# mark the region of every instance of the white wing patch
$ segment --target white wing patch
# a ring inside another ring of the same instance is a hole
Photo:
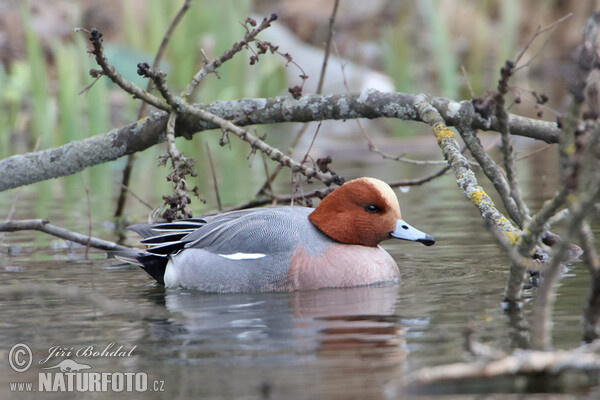
[[[260,253],[243,253],[237,252],[239,253],[227,254],[217,254],[221,257],[226,258],[232,260],[244,260],[259,259],[264,257],[267,255]]]

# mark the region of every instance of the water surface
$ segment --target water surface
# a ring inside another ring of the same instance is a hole
[[[519,317],[508,317],[499,306],[507,274],[507,258],[486,231],[475,208],[463,198],[450,175],[399,195],[404,217],[410,224],[437,237],[435,246],[426,247],[416,243],[388,241],[382,245],[392,254],[401,269],[401,283],[348,289],[331,289],[299,293],[209,294],[185,290],[167,290],[154,284],[138,266],[119,267],[95,250],[86,261],[82,246],[65,247],[65,243],[34,232],[5,233],[0,245],[0,306],[3,318],[0,327],[1,356],[5,361],[12,345],[25,342],[33,351],[34,365],[25,373],[17,373],[1,362],[0,393],[8,393],[9,382],[36,382],[43,367],[55,365],[66,357],[56,357],[39,366],[51,347],[76,350],[89,346],[102,350],[110,345],[132,351],[128,357],[74,357],[78,362],[88,364],[94,372],[146,372],[150,381],[162,381],[164,392],[137,393],[146,398],[379,398],[394,394],[402,378],[419,368],[464,360],[463,333],[468,324],[475,328],[478,340],[505,352],[528,345],[531,314],[530,300]],[[590,282],[585,266],[575,261],[560,282],[554,320],[554,347],[571,349],[581,341],[580,317]],[[86,206],[66,206],[62,200],[48,199],[42,207],[33,195],[24,193],[15,217],[31,217],[31,210],[38,208],[56,223],[81,232],[88,231]],[[543,154],[523,163],[521,174],[528,201],[537,208],[552,189],[552,174],[548,175]],[[353,164],[346,166],[347,175],[370,175],[385,179],[413,178],[427,169],[393,163],[382,169],[381,164]],[[111,217],[109,212],[91,217],[95,235],[115,240],[105,223]],[[79,394],[78,398],[110,398],[118,393]],[[92,209],[100,209],[106,199],[92,198]],[[14,192],[1,198],[3,207],[7,209]],[[44,398],[64,398],[61,393],[44,393]],[[511,381],[494,390],[512,391]],[[455,393],[469,392],[464,388],[454,387]],[[29,398],[29,394],[19,393],[13,398]]]

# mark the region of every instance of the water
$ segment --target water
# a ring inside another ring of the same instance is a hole
[[[486,231],[475,208],[463,198],[450,175],[424,186],[399,194],[404,217],[410,224],[437,237],[435,246],[427,247],[414,243],[387,241],[383,245],[397,261],[401,271],[400,284],[294,293],[240,294],[209,294],[158,287],[137,266],[117,267],[100,252],[92,251],[90,260],[85,260],[83,247],[63,248],[64,242],[31,232],[4,234],[4,242],[0,242],[0,306],[3,318],[0,327],[0,358],[7,360],[12,345],[25,342],[32,350],[34,363],[27,372],[17,373],[0,361],[0,393],[9,394],[9,382],[38,382],[38,373],[68,357],[91,367],[90,372],[146,372],[150,389],[165,389],[140,393],[79,393],[78,398],[140,397],[151,398],[350,398],[397,397],[402,379],[419,368],[463,361],[463,332],[469,324],[475,328],[477,340],[504,352],[528,345],[531,304],[528,300],[519,318],[509,318],[499,307],[507,274],[507,258]],[[565,350],[581,344],[580,315],[588,293],[589,275],[584,265],[575,261],[561,281],[554,316],[554,346]],[[524,162],[522,176],[529,202],[540,207],[542,195],[551,193],[553,177],[539,171],[546,163],[543,153]],[[48,202],[45,211],[54,222],[84,233],[88,230],[84,206],[70,208],[57,201]],[[396,178],[400,169],[403,178],[414,178],[424,169],[392,163],[384,170],[379,163],[360,165],[350,164],[344,167],[348,175],[369,175],[387,179]],[[503,380],[491,387],[475,383],[443,388],[444,393],[507,392],[514,390],[514,380]],[[71,357],[79,350],[101,351],[110,345],[131,352],[127,357]],[[102,223],[110,215],[93,215],[94,235],[114,239]],[[27,217],[37,200],[25,194],[17,210],[19,218]],[[547,382],[533,390],[569,391],[563,386],[551,387]],[[58,345],[64,354],[39,364]],[[600,390],[582,385],[576,389],[593,396]],[[44,393],[43,398],[64,398],[64,393]],[[13,398],[43,397],[21,392]]]

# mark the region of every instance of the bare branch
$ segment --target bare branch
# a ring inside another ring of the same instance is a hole
[[[518,238],[519,232],[496,208],[492,200],[478,183],[474,173],[469,167],[469,163],[462,154],[453,133],[446,125],[442,117],[432,104],[430,99],[425,95],[417,95],[415,98],[415,105],[422,120],[432,126],[438,145],[441,149],[448,163],[454,170],[458,185],[463,193],[478,209],[484,219],[502,231],[508,237],[511,242],[515,242]]]
[[[107,251],[120,250],[128,250],[129,248],[115,243],[84,235],[61,228],[51,224],[47,221],[36,219],[38,220],[13,220],[0,223],[0,231],[9,232],[27,230],[36,230],[67,240],[84,245],[89,245],[95,248]]]
[[[548,374],[552,377],[569,370],[594,371],[600,370],[599,343],[590,344],[568,351],[542,352],[517,349],[510,355],[501,359],[483,360],[471,363],[457,363],[428,368],[423,368],[409,375],[398,388],[398,393],[393,393],[393,397],[399,397],[407,391],[411,391],[423,386],[452,381],[464,381],[470,379],[482,379],[506,376],[511,377],[515,376]]]
[[[111,79],[116,84],[128,93],[150,104],[159,109],[167,111],[169,110],[168,105],[162,100],[154,96],[148,92],[125,80],[112,65],[111,66],[103,51],[102,40],[102,33],[94,29],[90,33],[89,39],[93,46],[93,50],[90,51],[95,57],[96,61],[103,71],[105,75]]]
[[[415,96],[402,93],[385,93],[371,90],[355,93],[322,96],[309,94],[298,101],[285,96],[266,99],[244,99],[233,101],[217,101],[201,108],[225,120],[235,121],[238,126],[287,122],[303,122],[321,120],[343,120],[361,118],[397,118],[407,120],[421,120],[413,103]],[[123,156],[142,151],[165,140],[164,134],[168,117],[166,112],[157,112],[136,122],[100,135],[69,143],[63,146],[23,155],[15,155],[0,161],[0,191],[79,172],[88,167],[115,160]],[[557,143],[559,129],[552,123],[510,115],[509,122],[512,134],[518,134],[539,139],[551,143]],[[179,117],[175,135],[190,137],[192,133],[221,127],[211,121],[207,121],[194,114],[187,114]],[[448,99],[434,98],[433,103],[450,126],[461,121],[457,111],[461,105]],[[474,129],[495,130],[494,118],[488,121],[474,115],[467,123]]]
[[[158,68],[174,31],[191,5],[191,0],[185,0],[184,3],[173,19],[162,40],[154,59],[152,68]],[[126,165],[123,170],[123,176],[121,182],[121,190],[117,202],[117,207],[115,213],[115,217],[121,217],[124,209],[127,198],[128,188],[135,159],[135,155],[132,154],[128,156]],[[148,103],[142,101],[138,114],[138,120],[142,118],[145,114]],[[146,91],[150,91],[152,87],[152,81],[148,81]]]
[[[197,86],[208,74],[213,73],[225,62],[231,59],[235,54],[239,52],[251,42],[262,31],[269,27],[271,22],[275,21],[279,17],[275,14],[272,14],[269,18],[264,18],[259,26],[247,32],[242,40],[234,44],[231,49],[222,54],[220,57],[214,59],[205,65],[192,79],[190,83],[182,92],[181,96],[185,98],[189,97]]]

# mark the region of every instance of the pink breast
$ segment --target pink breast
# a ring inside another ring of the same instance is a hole
[[[375,247],[334,243],[320,256],[310,257],[301,245],[293,252],[288,279],[288,290],[308,290],[329,287],[349,287],[370,284],[378,282],[397,280],[399,276],[399,271],[396,263],[392,257],[379,246]]]

